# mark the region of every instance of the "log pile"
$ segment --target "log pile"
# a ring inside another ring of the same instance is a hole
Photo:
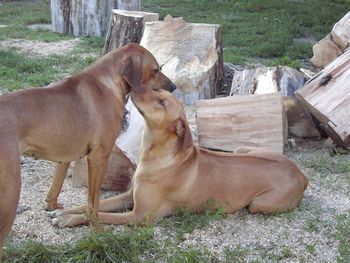
[[[310,60],[314,67],[319,70],[323,68],[335,59],[342,54],[349,45],[350,41],[350,11],[339,21],[335,24],[332,30],[328,35],[313,46],[313,56]]]
[[[143,31],[144,26],[146,22],[157,21],[159,20],[159,14],[155,13],[149,13],[145,12],[133,11],[120,10],[114,9],[112,13],[108,29],[106,36],[105,44],[103,50],[103,54],[105,54],[112,50],[123,46],[129,43],[140,43]]]
[[[215,98],[217,90],[223,77],[223,68],[220,26],[213,24],[203,24],[187,23],[181,18],[174,18],[167,16],[164,21],[146,23],[144,33],[141,41],[141,45],[148,49],[155,56],[162,68],[162,72],[166,75],[176,84],[178,88],[174,93],[181,101],[187,105],[194,105],[195,101],[199,99],[206,99]]]

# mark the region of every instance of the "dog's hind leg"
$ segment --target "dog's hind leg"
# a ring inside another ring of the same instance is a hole
[[[9,145],[9,142],[5,141],[5,142],[0,141],[0,207],[0,261],[1,263],[2,252],[3,248],[4,240],[10,231],[12,227],[14,221],[19,200],[21,183],[20,174],[20,154],[17,149],[16,145]]]
[[[51,211],[59,208],[63,208],[62,205],[61,205],[57,203],[58,197],[62,188],[64,180],[68,170],[70,163],[71,162],[64,162],[60,163],[57,163],[55,168],[53,180],[50,187],[45,200],[46,202],[46,210]]]
[[[298,195],[294,193],[283,192],[275,190],[271,190],[253,199],[251,203],[249,204],[248,208],[251,213],[267,213],[282,212],[291,210],[298,207],[301,202],[302,196],[302,192]]]

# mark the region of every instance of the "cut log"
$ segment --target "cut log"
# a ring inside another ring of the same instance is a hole
[[[145,22],[158,21],[159,19],[159,14],[155,13],[151,13],[134,11],[116,10],[113,10],[112,13],[107,33],[104,47],[103,54],[105,54],[112,50],[123,46],[129,43],[140,43],[142,35]]]
[[[106,174],[103,181],[102,188],[104,189],[122,192],[126,190],[129,186],[130,180],[133,174],[139,158],[139,151],[144,124],[144,120],[130,99],[129,99],[125,107],[124,130],[118,138],[110,156],[108,162]],[[73,170],[73,186],[76,187],[87,186],[88,175],[88,171],[86,158],[84,158],[75,162]]]
[[[230,95],[266,94],[268,93],[281,92],[283,96],[284,113],[285,111],[287,118],[288,129],[284,129],[291,135],[303,138],[312,137],[320,137],[320,133],[313,122],[311,117],[295,99],[294,96],[294,92],[299,89],[302,88],[305,82],[305,78],[303,73],[295,69],[288,67],[264,67],[260,68],[240,71],[235,71],[232,83]]]
[[[174,93],[181,101],[187,105],[193,105],[197,99],[208,99],[216,97],[217,89],[223,77],[223,68],[220,26],[213,24],[199,24],[187,23],[181,18],[174,18],[168,16],[161,22],[150,22],[146,23],[144,33],[141,41],[141,45],[148,49],[156,58],[162,67],[162,72],[166,74],[178,87]]]
[[[313,46],[313,56],[310,61],[318,70],[320,70],[330,63],[335,59],[342,54],[349,45],[350,41],[350,11],[345,16],[334,25],[332,31],[325,38],[321,40]]]
[[[211,100],[200,100],[196,102],[198,138],[200,146],[206,148],[225,151],[233,151],[240,147],[253,147],[270,149],[283,152],[284,138],[284,134],[282,97],[280,93],[269,93],[271,94],[257,95],[237,96],[213,99]]]
[[[312,64],[317,70],[321,70],[323,67],[327,65],[343,53],[343,51],[332,39],[331,35],[327,35],[327,36],[318,42],[313,46],[313,57],[309,60]]]
[[[108,162],[106,173],[104,177],[102,185],[102,189],[111,190],[115,191],[122,192],[126,191],[130,186],[131,179],[133,175],[136,168],[135,166],[116,145],[115,145],[110,155]],[[73,187],[78,187],[87,186],[88,180],[88,167],[86,157],[75,162],[73,169],[73,178],[72,176]]]
[[[348,12],[345,16],[334,25],[331,34],[333,41],[343,50],[344,50],[349,46],[350,40],[350,12]]]
[[[141,9],[141,0],[117,0],[116,3],[115,8],[121,10],[138,11],[142,10]]]
[[[111,11],[115,5],[115,0],[96,0],[92,1],[84,0],[51,0],[51,11],[52,27],[54,32],[70,34],[77,36],[84,35],[99,36],[103,36],[106,34]]]
[[[303,89],[300,90],[295,93],[297,97],[319,121],[327,134],[329,135],[338,146],[349,146],[350,142],[350,120],[349,116],[350,110],[350,85],[349,81],[350,77],[350,51],[348,50],[326,67],[317,75],[306,83]]]

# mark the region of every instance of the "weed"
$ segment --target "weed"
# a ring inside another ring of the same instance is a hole
[[[310,244],[306,245],[306,248],[309,253],[313,255],[314,253],[315,255],[316,248],[316,244],[314,243],[315,244]]]
[[[240,246],[238,246],[233,249],[228,249],[227,247],[224,251],[226,262],[245,262],[245,258],[248,252],[248,250],[247,249]]]

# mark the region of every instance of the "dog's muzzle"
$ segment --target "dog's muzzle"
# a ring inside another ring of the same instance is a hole
[[[169,91],[172,92],[175,90],[176,90],[177,86],[172,82],[171,82],[169,87]]]

